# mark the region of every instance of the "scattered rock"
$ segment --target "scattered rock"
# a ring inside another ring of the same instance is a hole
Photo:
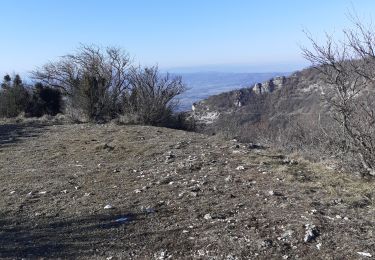
[[[267,193],[271,196],[282,196],[284,195],[280,192],[271,190]]]
[[[193,192],[199,192],[201,190],[199,186],[194,186],[189,189]]]
[[[167,152],[167,154],[165,158],[166,158],[166,162],[169,162],[175,158],[175,156],[172,151],[168,151],[170,152]]]
[[[99,151],[101,150],[105,150],[110,151],[114,150],[115,147],[113,145],[106,143],[103,143],[99,144],[95,146],[95,150]]]
[[[269,248],[273,246],[273,241],[271,239],[268,239],[261,241],[259,245],[261,248]]]
[[[279,240],[285,240],[292,237],[292,236],[294,232],[293,230],[286,230],[281,236],[280,238],[279,236]]]
[[[115,146],[112,144],[105,143],[102,147],[102,148],[108,150],[106,151],[111,151],[115,149]]]
[[[207,213],[209,214],[204,215],[204,219],[209,220],[213,219],[212,218],[211,214]]]
[[[168,176],[166,177],[156,183],[159,185],[160,184],[168,184],[172,181],[172,177]]]
[[[230,175],[225,178],[225,182],[229,182],[233,180],[231,179],[233,179],[231,175]],[[238,167],[237,166],[237,168],[238,168]]]
[[[356,253],[362,256],[368,257],[372,257],[373,256],[369,253],[365,252],[358,252]]]
[[[190,195],[193,197],[197,197],[198,196],[197,192],[190,192]]]
[[[316,240],[316,238],[320,235],[319,232],[319,231],[315,225],[311,224],[306,224],[305,227],[306,232],[305,233],[304,242],[310,242]]]
[[[248,149],[252,150],[253,149],[263,149],[264,147],[258,144],[250,143],[249,142]]]
[[[142,211],[148,214],[151,214],[156,212],[156,210],[150,206],[144,207],[143,205],[141,208]]]
[[[104,208],[105,209],[114,209],[114,208],[111,204],[107,204]]]
[[[285,158],[282,162],[282,164],[287,165],[296,165],[299,163],[295,160],[286,158],[286,160]]]
[[[169,255],[167,251],[165,250],[166,251],[161,251],[160,254],[154,254],[154,258],[158,260],[171,259],[172,257],[172,255]]]

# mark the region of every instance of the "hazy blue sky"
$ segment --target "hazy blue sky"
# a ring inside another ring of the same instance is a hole
[[[111,45],[124,47],[138,63],[149,65],[158,64],[162,69],[192,67],[199,69],[238,71],[290,71],[305,65],[300,53],[299,44],[305,44],[305,37],[302,30],[307,29],[318,38],[325,32],[339,31],[348,24],[346,17],[348,11],[354,7],[359,16],[370,19],[375,10],[375,0],[357,0],[353,1],[339,0],[224,0],[117,0],[2,0],[0,20],[0,72],[18,72],[23,73],[74,50],[81,43],[91,43],[103,46]]]

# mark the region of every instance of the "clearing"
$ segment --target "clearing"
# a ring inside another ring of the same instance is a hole
[[[266,149],[258,149],[232,141],[228,142],[216,137],[156,127],[81,124],[49,125],[32,123],[4,123],[0,125],[0,258],[152,259],[368,259],[375,255],[375,197],[374,180],[364,179],[335,171],[326,167],[301,160],[289,160],[282,155]]]

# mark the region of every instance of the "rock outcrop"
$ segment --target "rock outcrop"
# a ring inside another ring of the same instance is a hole
[[[286,79],[285,76],[280,76],[282,77],[276,77],[269,80],[263,83],[256,83],[253,88],[253,92],[256,94],[261,94],[270,93],[278,89],[282,88],[285,84]]]

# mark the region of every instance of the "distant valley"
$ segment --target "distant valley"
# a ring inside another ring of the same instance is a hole
[[[291,73],[276,72],[266,73],[234,73],[212,72],[199,72],[197,73],[189,73],[171,74],[174,75],[181,75],[188,89],[185,93],[180,96],[180,102],[179,111],[191,110],[191,105],[195,102],[220,93],[251,86],[258,82],[263,82],[271,78],[284,75],[285,77]]]

